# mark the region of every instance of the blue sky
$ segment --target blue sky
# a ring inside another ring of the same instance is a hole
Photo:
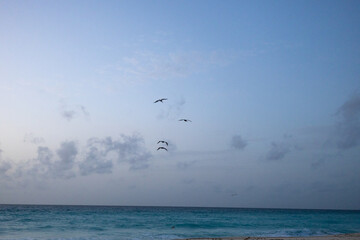
[[[187,206],[324,208],[360,209],[360,80],[360,21],[358,1],[72,1],[0,1],[0,166],[0,203],[93,204]],[[156,150],[160,139],[169,141],[168,152]],[[169,98],[163,103],[153,103],[157,98]],[[178,122],[182,118],[192,119],[190,123]]]

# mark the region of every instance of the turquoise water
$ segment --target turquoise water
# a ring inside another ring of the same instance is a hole
[[[110,240],[117,239],[132,240],[161,239],[165,240],[196,237],[253,236],[308,236],[360,232],[360,211],[309,210],[261,209],[208,208],[152,207],[122,207],[100,206],[53,206],[31,205],[0,205],[0,239],[25,239],[29,240],[34,239],[65,239],[78,240],[99,239]]]

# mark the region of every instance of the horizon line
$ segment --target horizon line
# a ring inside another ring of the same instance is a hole
[[[174,206],[168,205],[164,206],[156,205],[120,205],[110,204],[106,205],[102,204],[51,204],[23,203],[0,203],[0,206],[7,205],[14,205],[37,206],[62,206],[85,207],[129,207],[129,208],[133,207],[156,208],[154,207],[161,208],[207,208],[230,209],[246,209],[269,210],[299,210],[322,211],[360,211],[360,209],[348,209],[342,208],[344,209],[326,208],[289,208],[267,207],[228,207],[220,206],[216,207],[212,206]]]

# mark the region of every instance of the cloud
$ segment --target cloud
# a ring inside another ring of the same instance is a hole
[[[0,175],[1,175],[5,174],[8,170],[12,168],[12,165],[8,162],[2,162],[1,160],[0,165]]]
[[[122,165],[127,165],[131,171],[149,168],[149,159],[153,156],[145,147],[144,140],[140,135],[135,134],[130,136],[124,135],[117,139],[111,137],[101,138],[92,138],[88,140],[86,146],[80,151],[74,141],[63,141],[57,149],[53,150],[46,146],[38,146],[35,157],[22,163],[17,164],[16,168],[9,162],[3,161],[0,149],[0,177],[8,177],[10,168],[11,170],[11,177],[25,183],[29,180],[50,179],[68,179],[76,177],[77,173],[83,176],[94,174],[106,174],[111,173],[115,163]]]
[[[336,125],[337,148],[342,150],[346,150],[358,146],[360,142],[360,94],[356,93],[339,108],[336,114],[341,119]]]
[[[45,140],[43,138],[39,137],[35,137],[33,133],[27,133],[26,135],[25,133],[24,140],[22,141],[34,144],[41,144],[45,142]]]
[[[120,163],[125,162],[130,165],[130,170],[136,170],[148,168],[149,165],[148,162],[151,157],[151,153],[146,150],[144,146],[144,142],[143,138],[138,135],[134,135],[130,136],[122,135],[120,139],[116,140],[113,140],[112,137],[100,138],[93,138],[88,140],[87,147],[87,152],[84,161],[80,163],[79,167],[82,175],[88,175],[94,173],[112,173],[113,162],[115,161]]]
[[[0,148],[0,177],[4,176],[8,170],[12,168],[12,167],[11,163],[3,161],[2,158],[2,151]]]
[[[76,145],[74,141],[70,141],[68,142],[63,142],[60,147],[56,152],[60,160],[56,161],[55,160],[54,168],[57,173],[59,173],[59,176],[63,176],[66,173],[72,169],[75,163],[75,159],[78,152]],[[67,174],[67,176],[71,176],[69,175]]]
[[[20,170],[23,171],[21,174],[22,176],[24,174],[36,177],[48,177],[50,173],[51,166],[53,157],[53,153],[52,152],[48,147],[39,146],[37,150],[37,157],[29,161],[27,165],[31,165],[30,169],[25,169],[24,171],[21,167]]]
[[[39,146],[37,150],[37,157],[31,161],[32,166],[26,173],[33,176],[41,176],[51,178],[63,178],[67,179],[70,178],[75,177],[75,172],[74,174],[73,168],[75,165],[75,159],[78,153],[78,151],[75,142],[71,141],[66,141],[61,144],[60,148],[56,152],[57,156],[47,147]]]
[[[99,148],[101,148],[102,147],[91,146],[94,145],[90,143],[88,147],[88,152],[87,150],[86,156],[83,162],[81,162],[79,166],[81,175],[88,175],[92,173],[104,174],[105,173],[110,173],[112,172],[113,164],[112,160],[107,160],[106,157],[107,152]]]
[[[64,110],[61,112],[61,116],[67,120],[69,121],[72,120],[75,116],[76,112],[72,110]]]
[[[231,147],[237,149],[242,150],[248,145],[247,141],[242,138],[241,135],[234,135],[231,140]]]
[[[91,115],[89,113],[83,105],[80,105],[79,107],[83,115],[87,116]]]
[[[290,152],[290,148],[284,144],[280,143],[273,142],[272,141],[271,148],[267,154],[266,157],[267,160],[279,160],[284,158],[286,154]]]
[[[284,134],[283,139],[282,141],[274,142],[271,143],[271,147],[269,151],[267,152],[266,159],[269,160],[280,160],[282,159],[289,153],[293,150],[303,150],[303,148],[296,143],[293,136],[288,134]]]
[[[62,117],[68,121],[70,121],[74,119],[76,117],[80,115],[82,115],[86,117],[89,117],[90,114],[89,113],[83,105],[73,106],[68,106],[63,100],[61,103],[60,109],[60,113]]]

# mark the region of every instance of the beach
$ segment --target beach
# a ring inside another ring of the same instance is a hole
[[[181,240],[359,240],[360,238],[360,233],[353,233],[351,234],[330,235],[328,236],[318,236],[298,237],[233,237],[213,238],[194,238],[178,239]]]

